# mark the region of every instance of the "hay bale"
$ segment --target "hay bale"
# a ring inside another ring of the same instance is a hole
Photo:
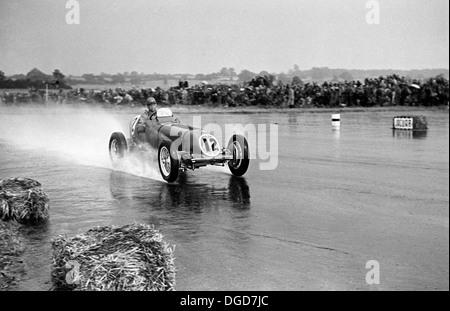
[[[419,116],[414,116],[413,118],[413,122],[414,130],[427,130],[428,128],[428,124],[427,119],[425,116],[421,115]]]
[[[14,220],[19,222],[38,221],[48,219],[49,215],[49,200],[47,196],[41,188],[41,184],[34,180],[26,178],[11,178],[13,179],[0,180],[0,219],[6,221]]]
[[[52,279],[56,290],[99,291],[173,291],[175,286],[175,268],[173,254],[173,248],[163,241],[163,236],[151,226],[143,224],[135,224],[122,227],[101,227],[90,230],[86,233],[70,238],[58,237],[52,241],[53,254],[52,267]]]
[[[7,222],[0,221],[0,291],[15,290],[21,278],[25,273],[25,266],[21,257],[23,253],[24,249],[23,239],[17,223],[13,222],[5,223]]]

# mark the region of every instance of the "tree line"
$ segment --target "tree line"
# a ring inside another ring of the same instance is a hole
[[[249,81],[256,76],[264,76],[268,77],[272,80],[276,80],[284,84],[292,83],[297,84],[303,80],[316,81],[329,81],[333,82],[346,81],[350,81],[359,78],[386,76],[396,74],[407,77],[419,79],[424,79],[440,75],[448,79],[449,75],[449,69],[436,69],[414,70],[405,71],[399,70],[363,70],[331,69],[327,67],[314,67],[309,70],[300,70],[299,65],[295,65],[285,73],[270,73],[264,70],[260,72],[255,72],[245,69],[239,73],[233,68],[222,67],[218,72],[207,74],[200,73],[195,75],[185,74],[172,75],[155,73],[151,74],[138,73],[137,71],[109,74],[103,72],[100,74],[86,73],[79,77],[75,77],[71,75],[67,77],[56,68],[50,76],[35,68],[25,75],[21,74],[8,77],[0,69],[0,88],[19,88],[33,88],[42,89],[46,87],[46,83],[51,88],[56,88],[69,89],[73,86],[81,84],[96,85],[121,85],[125,84],[140,85],[145,84],[145,81],[162,81],[162,86],[167,86],[169,80],[183,80],[214,81],[221,80],[238,81],[242,82]]]
[[[6,77],[4,72],[0,70],[0,88],[7,89],[27,89],[25,88],[43,89],[47,87],[50,89],[71,89],[71,86],[66,83],[65,79],[65,75],[61,73],[59,69],[55,69],[51,75],[48,75],[39,70],[35,68],[29,72],[25,75],[18,75],[11,77]]]

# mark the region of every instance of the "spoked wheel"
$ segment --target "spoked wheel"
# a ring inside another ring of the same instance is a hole
[[[158,162],[161,174],[164,180],[170,183],[172,183],[176,181],[178,177],[180,167],[179,162],[178,155],[172,155],[170,151],[170,143],[164,142],[159,146],[158,158]]]
[[[124,135],[122,133],[116,132],[111,135],[111,137],[109,143],[109,153],[112,164],[114,168],[118,167],[118,166],[120,162],[124,157],[126,153],[128,147],[127,146],[127,142]]]
[[[228,149],[233,153],[233,160],[229,161],[228,165],[231,172],[234,176],[243,176],[247,172],[250,163],[248,142],[244,136],[240,135],[234,135],[230,140],[228,145]]]

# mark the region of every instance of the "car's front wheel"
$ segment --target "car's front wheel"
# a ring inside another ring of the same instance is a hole
[[[234,176],[243,176],[247,171],[249,167],[250,162],[249,149],[248,143],[245,137],[241,135],[234,135],[230,140],[228,145],[228,149],[233,153],[233,160],[229,161],[228,165],[231,172]]]
[[[111,136],[109,143],[109,153],[112,164],[114,168],[118,167],[119,164],[123,159],[126,153],[128,147],[127,146],[127,141],[125,137],[122,133],[118,132],[114,132]]]
[[[171,152],[170,144],[167,142],[162,142],[159,148],[158,155],[158,162],[161,174],[164,180],[170,183],[172,183],[176,181],[178,177],[180,166],[179,158],[177,153],[173,154]]]

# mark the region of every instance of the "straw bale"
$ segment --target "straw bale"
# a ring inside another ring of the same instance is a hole
[[[6,221],[14,220],[22,223],[32,221],[41,221],[49,218],[49,200],[47,196],[41,188],[41,184],[33,179],[23,178],[10,178],[12,179],[0,180],[0,219]]]
[[[52,241],[53,254],[52,271],[52,278],[56,290],[99,291],[175,291],[175,268],[173,254],[173,248],[163,241],[162,234],[149,225],[141,224],[134,224],[121,227],[111,226],[92,229],[86,233],[70,238],[60,236]]]

